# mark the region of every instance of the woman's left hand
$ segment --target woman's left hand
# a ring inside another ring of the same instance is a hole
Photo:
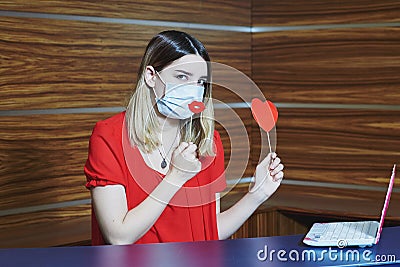
[[[276,191],[279,186],[284,176],[283,170],[284,166],[281,162],[280,158],[278,157],[276,153],[269,153],[262,162],[257,165],[256,170],[253,186],[250,189],[249,193],[255,195],[260,202],[264,202],[266,200]]]

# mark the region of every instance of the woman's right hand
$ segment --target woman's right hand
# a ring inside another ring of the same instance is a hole
[[[181,142],[179,146],[172,153],[170,169],[168,174],[169,176],[169,180],[174,184],[181,186],[196,175],[201,169],[201,163],[198,159],[196,149],[197,151],[197,145],[192,143]]]

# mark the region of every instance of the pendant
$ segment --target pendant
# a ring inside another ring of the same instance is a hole
[[[167,163],[164,157],[163,160],[161,163],[161,168],[164,169],[167,165]]]

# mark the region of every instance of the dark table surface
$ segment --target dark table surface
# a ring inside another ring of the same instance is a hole
[[[394,227],[384,228],[379,244],[367,248],[351,247],[340,249],[336,247],[328,248],[318,248],[306,246],[302,242],[303,235],[281,236],[271,237],[199,242],[151,244],[118,246],[76,247],[30,248],[8,249],[0,249],[0,266],[5,267],[19,266],[64,267],[68,266],[91,267],[164,266],[200,266],[204,267],[225,266],[321,266],[361,266],[391,264],[400,266],[400,227]]]

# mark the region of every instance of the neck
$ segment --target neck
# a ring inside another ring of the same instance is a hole
[[[179,127],[180,127],[180,120],[176,119],[164,118],[159,117],[159,121],[161,129],[161,132],[166,133],[173,132],[177,132]]]
[[[177,146],[176,144],[177,140],[179,145],[179,140],[180,120],[164,118],[159,118],[160,125],[161,129],[160,136],[161,145],[163,152],[163,154],[160,150],[160,148],[158,148],[158,150],[163,160],[161,167],[164,168],[166,167],[165,163],[166,165],[165,159],[170,157],[169,156],[171,151],[172,154],[173,148]]]

